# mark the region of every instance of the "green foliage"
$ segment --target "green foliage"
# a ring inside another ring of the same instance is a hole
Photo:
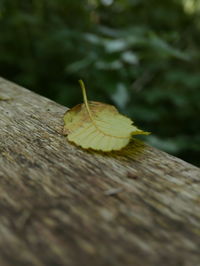
[[[146,130],[150,130],[153,134],[147,138],[150,144],[167,151],[195,164],[200,165],[199,153],[200,147],[200,128],[199,124],[200,104],[200,86],[199,63],[200,56],[199,47],[200,43],[199,30],[199,1],[185,0],[171,0],[165,1],[151,0],[147,1],[141,0],[84,0],[80,1],[62,0],[34,0],[30,1],[20,0],[0,0],[0,75],[14,81],[70,107],[81,101],[81,92],[77,81],[80,77],[85,80],[90,89],[88,92],[89,98],[116,104],[123,112],[132,117],[136,124]]]

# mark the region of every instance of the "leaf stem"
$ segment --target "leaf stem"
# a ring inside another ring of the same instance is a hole
[[[85,85],[83,81],[81,80],[79,80],[79,83],[82,90],[83,97],[84,103],[91,119],[93,120],[92,116],[88,103],[86,91]]]

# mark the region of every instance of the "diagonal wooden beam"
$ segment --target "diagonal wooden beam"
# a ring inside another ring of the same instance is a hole
[[[200,169],[177,158],[149,146],[138,140],[133,140],[123,151],[108,153],[101,153],[83,150],[67,142],[62,134],[63,122],[63,115],[67,108],[34,93],[6,80],[1,78],[0,83],[0,230],[0,266],[44,265],[53,266],[61,265],[78,266],[86,265],[137,266],[173,266],[177,265],[192,266],[199,265],[200,257]]]

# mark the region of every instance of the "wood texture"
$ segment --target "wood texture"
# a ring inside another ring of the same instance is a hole
[[[5,80],[0,78],[0,266],[45,266],[80,266],[85,265],[90,266],[124,266],[128,265],[139,266],[195,266],[200,265],[200,169],[172,156],[148,146],[137,140],[133,140],[128,147],[119,152],[114,152],[106,154],[83,150],[67,142],[62,134],[63,120],[63,115],[67,108]]]

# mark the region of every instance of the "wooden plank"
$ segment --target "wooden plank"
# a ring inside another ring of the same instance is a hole
[[[0,229],[0,265],[4,266],[43,265],[53,266],[62,265],[76,266],[89,265],[117,265],[152,266],[159,265],[166,266],[176,265],[192,266],[200,265],[200,169],[179,159],[146,145],[140,141],[134,139],[128,147],[120,151],[107,154],[83,150],[67,142],[62,134],[63,120],[63,115],[67,108],[3,79],[0,79]]]

